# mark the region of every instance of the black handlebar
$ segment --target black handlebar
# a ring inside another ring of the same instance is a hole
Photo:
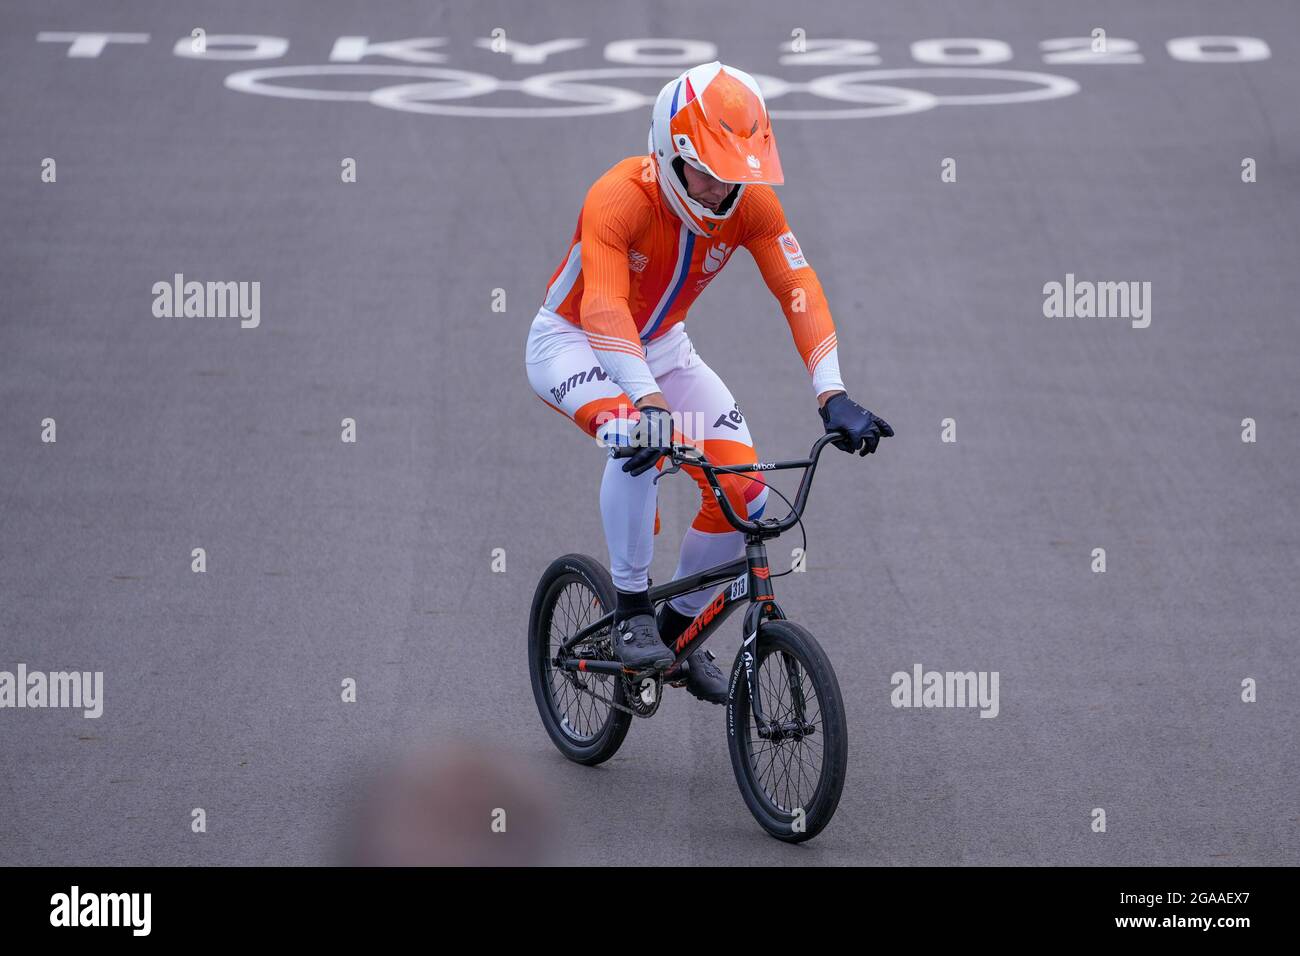
[[[669,459],[677,466],[691,466],[700,468],[713,490],[723,514],[734,528],[745,533],[765,537],[774,537],[793,527],[801,518],[821,451],[829,443],[844,436],[835,432],[822,435],[814,444],[808,458],[771,462],[759,462],[737,465],[712,465],[698,447],[674,443],[670,451],[665,451],[664,457]],[[796,468],[806,468],[789,514],[783,519],[761,519],[757,521],[740,518],[735,512],[727,496],[717,482],[716,473],[737,474],[786,470]],[[640,447],[628,445],[611,448],[612,458],[628,458],[640,451]]]

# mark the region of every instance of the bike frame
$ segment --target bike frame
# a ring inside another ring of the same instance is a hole
[[[743,625],[741,656],[753,712],[760,729],[766,726],[758,686],[754,679],[754,645],[759,627],[764,621],[786,619],[775,599],[765,541],[777,537],[800,521],[821,450],[840,435],[829,433],[818,439],[807,459],[722,466],[711,465],[695,447],[675,445],[669,457],[675,465],[663,475],[684,466],[700,468],[706,476],[723,513],[732,526],[745,533],[746,549],[745,557],[648,589],[649,602],[655,606],[680,595],[729,582],[691,622],[671,647],[676,660],[661,676],[671,681],[681,662],[699,649],[741,603],[748,604]],[[781,519],[748,520],[739,518],[716,479],[716,473],[740,473],[785,470],[796,468],[806,469],[789,515]],[[563,669],[583,672],[636,675],[618,662],[567,658],[567,654],[577,645],[597,635],[613,623],[613,610],[571,636],[561,647],[554,664]],[[613,450],[610,457],[629,457],[639,449],[627,445]],[[729,695],[734,697],[739,670],[734,667]]]

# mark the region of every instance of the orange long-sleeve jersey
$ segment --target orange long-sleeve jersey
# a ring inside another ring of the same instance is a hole
[[[747,185],[733,214],[708,238],[692,233],[660,198],[655,165],[648,157],[633,156],[619,162],[598,179],[587,194],[568,252],[549,283],[544,306],[584,330],[604,369],[634,402],[658,389],[645,361],[645,345],[685,319],[689,307],[740,246],[752,254],[765,282],[783,310],[801,358],[812,377],[815,393],[844,388],[840,379],[835,328],[823,290],[789,226],[774,190],[766,185]]]

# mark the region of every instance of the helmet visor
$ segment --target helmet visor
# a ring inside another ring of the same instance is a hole
[[[695,96],[671,119],[671,131],[675,140],[686,135],[694,151],[695,157],[683,156],[686,161],[724,182],[782,184],[784,177],[769,118],[762,102],[751,90],[737,79],[723,72],[718,75],[701,94]]]

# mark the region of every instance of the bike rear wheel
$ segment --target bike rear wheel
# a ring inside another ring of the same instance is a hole
[[[775,838],[796,844],[815,837],[828,824],[838,805],[847,772],[847,732],[841,692],[831,664],[815,638],[801,626],[781,619],[762,623],[753,648],[741,647],[730,678],[735,689],[728,704],[728,742],[735,777],[746,804],[762,828]],[[747,651],[754,655],[750,665],[767,723],[767,736],[763,736],[753,713],[745,672]]]
[[[609,703],[625,707],[623,681],[616,675],[568,671],[553,664],[564,641],[615,608],[616,592],[607,568],[592,557],[571,553],[555,560],[545,571],[536,588],[530,618],[528,642],[531,684],[538,710],[549,736],[564,756],[584,765],[596,765],[614,756],[626,735],[633,716]],[[572,653],[596,660],[615,660],[608,627],[589,641],[574,647]]]

